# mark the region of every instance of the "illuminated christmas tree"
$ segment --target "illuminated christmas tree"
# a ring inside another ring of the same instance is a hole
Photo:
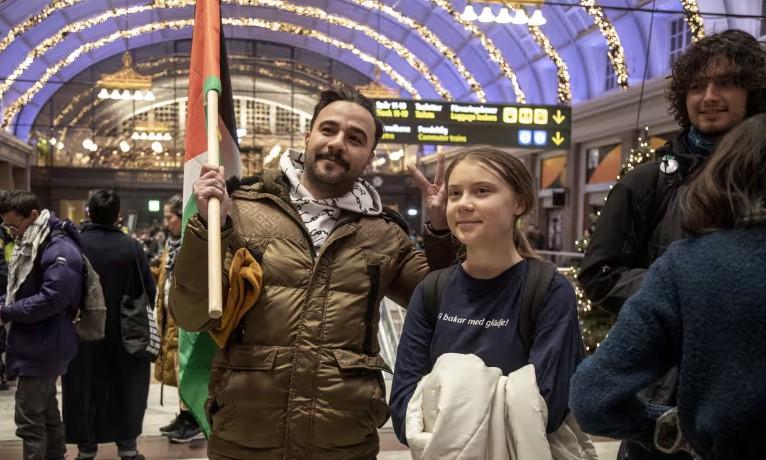
[[[581,328],[587,351],[592,354],[608,333],[616,318],[614,314],[591,304],[578,284],[575,289],[578,302],[578,315],[580,319]],[[645,126],[639,136],[637,146],[631,150],[628,158],[617,177],[615,182],[619,181],[626,174],[637,166],[655,158],[655,150],[649,145],[648,126]],[[575,245],[580,252],[585,252],[590,241],[585,237],[576,241]],[[589,234],[593,234],[595,227],[595,223],[600,214],[600,212],[593,217]]]

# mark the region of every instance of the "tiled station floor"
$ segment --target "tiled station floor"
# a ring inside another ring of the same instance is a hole
[[[206,460],[206,441],[198,441],[185,445],[172,444],[160,435],[158,429],[169,422],[177,412],[178,398],[175,389],[166,387],[164,391],[164,405],[160,406],[160,384],[151,384],[149,404],[145,417],[143,434],[139,440],[139,450],[150,460]],[[21,441],[15,437],[13,415],[14,401],[12,389],[0,392],[0,460],[13,460],[22,458]],[[410,460],[410,455],[406,447],[399,443],[389,426],[380,430],[381,450],[377,460]],[[614,442],[597,442],[596,445],[600,459],[612,460],[616,458],[618,444]],[[119,460],[114,445],[100,445],[97,460]],[[71,444],[68,448],[68,460],[76,457],[76,447]]]

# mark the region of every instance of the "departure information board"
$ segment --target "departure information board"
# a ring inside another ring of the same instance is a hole
[[[375,103],[377,115],[385,125],[381,142],[408,144],[441,144],[458,145],[487,144],[505,147],[544,149],[568,149],[571,144],[571,108],[565,106],[521,105],[496,105],[476,103],[460,103],[440,101],[428,101],[377,99]]]

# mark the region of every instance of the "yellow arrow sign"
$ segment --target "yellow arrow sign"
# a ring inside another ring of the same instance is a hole
[[[565,140],[565,139],[562,135],[561,137],[561,133],[557,131],[554,137],[551,138],[552,141],[558,146],[560,146]]]
[[[566,118],[566,116],[562,114],[561,110],[559,108],[556,113],[552,116],[552,118],[556,123],[557,124],[561,124]]]

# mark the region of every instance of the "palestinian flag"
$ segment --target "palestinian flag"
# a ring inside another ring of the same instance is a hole
[[[240,156],[237,141],[234,105],[221,19],[220,0],[196,0],[185,131],[185,155],[183,197],[184,202],[183,227],[197,210],[192,191],[193,182],[199,177],[202,165],[208,163],[206,124],[207,115],[206,96],[208,91],[217,91],[219,95],[219,130],[220,156],[226,177],[241,176]],[[211,364],[216,348],[208,333],[191,333],[179,329],[179,392],[182,400],[194,415],[207,436],[211,432],[204,413],[204,405],[207,398]],[[200,267],[207,267],[206,261],[200,261]]]

